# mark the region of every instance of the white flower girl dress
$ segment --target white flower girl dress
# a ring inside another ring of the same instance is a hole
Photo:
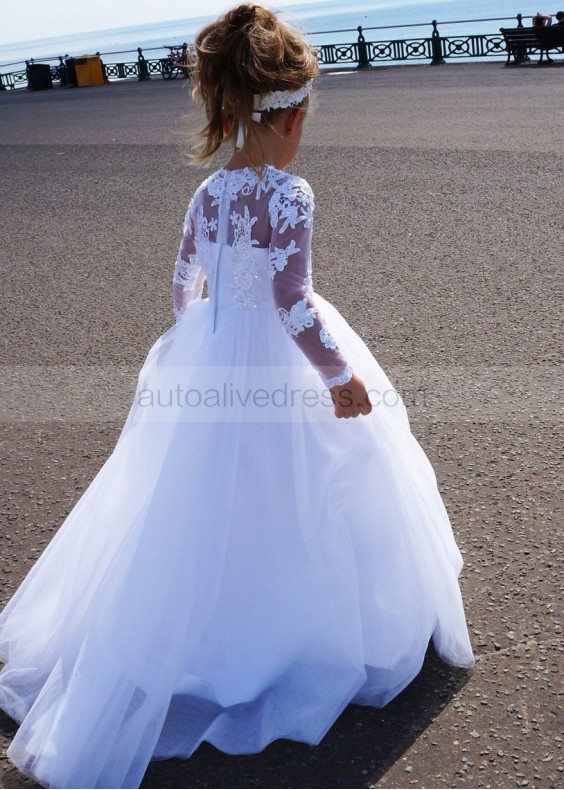
[[[154,344],[141,371],[135,399],[115,449],[0,616],[0,706],[21,725],[7,754],[20,770],[49,788],[137,788],[150,759],[190,755],[204,739],[227,753],[254,753],[279,737],[317,744],[349,702],[383,707],[419,673],[430,638],[444,661],[466,668],[474,663],[457,579],[462,563],[431,465],[410,430],[405,405],[363,342],[332,305],[312,290],[310,260],[313,196],[306,181],[269,166],[261,176],[249,169],[218,171],[202,184],[189,207],[174,279],[175,325]],[[327,387],[349,381],[352,370],[363,379],[375,405],[370,415],[352,420],[336,419]],[[205,278],[209,296],[201,298]]]

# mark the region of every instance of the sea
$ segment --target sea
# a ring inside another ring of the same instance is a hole
[[[437,20],[439,32],[444,36],[468,35],[475,33],[497,33],[500,26],[512,26],[518,13],[529,19],[537,10],[536,6],[517,6],[514,0],[466,0],[353,0],[346,3],[341,0],[320,0],[287,6],[280,13],[295,25],[297,17],[313,45],[356,41],[356,27],[368,28],[366,38],[371,41],[429,37],[432,31],[431,20]],[[56,59],[60,56],[76,56],[100,52],[106,63],[134,61],[138,55],[133,51],[140,46],[148,59],[162,57],[166,52],[165,45],[177,45],[191,41],[198,30],[216,15],[164,21],[157,23],[92,31],[79,34],[0,45],[0,72],[16,71],[23,67],[26,59],[38,61]]]

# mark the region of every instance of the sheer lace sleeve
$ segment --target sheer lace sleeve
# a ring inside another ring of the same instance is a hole
[[[286,330],[319,373],[327,387],[348,383],[352,376],[352,370],[345,360],[327,329],[315,301],[311,277],[311,243],[314,203],[311,189],[305,180],[292,176],[276,190],[270,201],[269,210],[272,233],[270,248],[270,270],[273,286],[274,299],[282,322]]]
[[[198,258],[195,240],[195,233],[193,215],[193,204],[191,204],[185,218],[182,239],[173,274],[173,307],[178,323],[188,304],[197,299],[201,299],[205,275]]]

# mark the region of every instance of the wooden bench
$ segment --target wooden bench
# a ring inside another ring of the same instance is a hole
[[[538,64],[542,64],[545,54],[547,63],[553,63],[547,52],[553,49],[562,49],[564,45],[564,25],[557,24],[546,27],[533,27],[499,28],[505,41],[508,55],[506,65],[510,64],[511,55],[513,54],[515,64],[528,60],[528,50],[540,50],[540,57]]]

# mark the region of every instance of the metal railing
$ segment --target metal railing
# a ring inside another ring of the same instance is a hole
[[[155,75],[168,79],[172,76],[188,77],[187,70],[180,67],[171,70],[171,56],[154,59],[146,59],[143,51],[140,47],[135,50],[127,50],[102,53],[98,52],[94,53],[99,57],[138,53],[135,61],[106,63],[102,60],[102,71],[105,82],[133,78],[142,81],[148,80]],[[56,65],[50,65],[52,81],[63,87],[72,85],[70,58],[66,55],[53,59],[32,59],[20,63],[26,68],[17,72],[0,73],[0,90],[13,89],[20,87],[29,87],[29,67],[39,63],[51,64],[54,60]],[[188,46],[183,44],[173,47],[157,47],[144,50],[145,52],[172,49],[182,50]],[[19,65],[18,62],[6,65]]]
[[[353,43],[322,44],[316,47],[321,65],[355,64],[357,68],[364,68],[383,61],[402,62],[410,60],[427,61],[432,65],[444,64],[449,59],[466,57],[477,58],[497,55],[501,57],[506,55],[505,43],[501,34],[475,34],[464,36],[445,37],[440,35],[437,20],[430,22],[432,29],[431,35],[427,37],[378,41],[366,41],[366,31],[376,30],[385,28],[363,28],[359,26],[355,31],[358,39]],[[487,20],[467,20],[441,24],[460,24],[464,22],[497,21],[514,21],[504,18]],[[517,18],[517,26],[522,26],[520,13]],[[401,27],[422,27],[419,23]],[[386,26],[386,29],[400,26]]]
[[[383,62],[428,61],[432,66],[463,58],[506,57],[507,50],[501,33],[442,36],[437,25],[443,26],[495,22],[514,22],[513,27],[523,27],[521,13],[515,17],[511,17],[419,23],[348,29],[310,33],[308,37],[329,36],[340,36],[347,33],[356,33],[356,40],[351,42],[313,44],[318,54],[320,65],[326,67],[337,65],[364,68]],[[170,57],[146,58],[143,52],[163,51],[165,47],[152,48],[143,50],[139,47],[135,50],[101,53],[95,53],[101,57],[137,52],[137,59],[127,62],[101,62],[105,81],[135,78],[141,81],[148,80],[155,76],[170,77]],[[62,86],[70,84],[67,64],[68,54],[54,59],[40,59],[0,65],[0,69],[21,64],[23,69],[0,74],[0,90],[29,87],[28,75],[30,65],[55,61],[51,68],[52,80]],[[431,27],[430,35],[414,38],[404,38],[381,40],[367,40],[365,33],[374,31]],[[529,53],[538,52],[536,48],[530,48]],[[177,49],[186,48],[185,44],[178,45]],[[188,77],[185,69],[181,76]]]

